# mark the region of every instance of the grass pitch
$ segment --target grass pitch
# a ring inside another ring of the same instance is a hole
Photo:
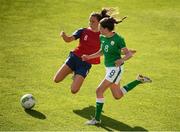
[[[96,0],[87,1],[83,0],[37,0],[0,0],[0,131],[10,131],[21,130],[26,131],[33,130],[62,130],[67,131],[71,130],[90,131],[102,131],[106,130],[119,131],[127,130],[132,131],[137,131],[142,130],[147,131],[156,130],[171,131],[180,130],[180,96],[179,92],[180,82],[180,72],[179,68],[180,62],[180,46],[180,2],[177,0],[170,1],[166,0],[146,0],[113,0],[109,1],[103,0],[96,1]],[[68,44],[64,43],[59,37],[60,30],[63,30],[70,34],[78,28],[87,27],[89,14],[93,11],[99,11],[103,7],[119,7],[120,16],[128,15],[128,19],[121,24],[117,26],[116,31],[124,36],[128,47],[138,50],[136,56],[125,64],[125,71],[122,80],[123,85],[134,79],[139,72],[152,78],[153,83],[139,86],[135,89],[127,94],[122,100],[115,101],[109,91],[106,92],[105,99],[104,112],[102,116],[102,125],[98,126],[87,126],[83,123],[94,114],[95,104],[95,89],[103,78],[105,73],[103,62],[98,66],[94,66],[78,94],[73,96],[70,92],[71,76],[68,76],[62,83],[58,84],[53,83],[52,79],[56,71],[64,62],[70,51],[76,47],[78,41]],[[37,104],[32,111],[24,111],[19,103],[20,97],[27,93],[32,93],[37,100]]]

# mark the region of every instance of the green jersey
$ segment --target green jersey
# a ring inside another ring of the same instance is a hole
[[[113,67],[115,66],[115,62],[116,60],[121,58],[121,49],[125,47],[126,47],[125,41],[124,40],[121,36],[116,33],[113,36],[108,38],[102,35],[100,35],[101,47],[101,51],[103,52],[104,56],[104,62],[106,67]]]

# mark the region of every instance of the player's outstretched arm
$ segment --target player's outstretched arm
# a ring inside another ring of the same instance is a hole
[[[63,39],[64,41],[68,43],[74,41],[75,39],[76,38],[72,35],[73,36],[67,36],[65,32],[63,30],[60,34],[60,35]]]
[[[93,54],[89,55],[84,55],[81,57],[83,61],[84,61],[95,58],[100,57],[102,55],[102,51],[100,49],[99,51]]]
[[[128,50],[129,49],[125,47],[125,48],[122,49],[122,50],[124,53],[125,54],[124,57],[115,61],[115,64],[117,67],[122,65],[122,64],[133,56],[133,53]]]
[[[134,55],[137,51],[133,49],[129,49],[129,53],[130,52]],[[121,54],[124,55],[125,55],[124,51],[122,50],[121,49]]]

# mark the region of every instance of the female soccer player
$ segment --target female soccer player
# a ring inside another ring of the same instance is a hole
[[[100,62],[100,58],[97,58],[91,59],[87,61],[82,61],[81,56],[84,54],[88,54],[86,55],[92,54],[96,52],[100,49],[100,41],[99,37],[100,33],[98,28],[99,22],[102,18],[106,17],[110,17],[109,16],[108,14],[107,16],[108,10],[104,9],[100,12],[102,13],[93,13],[90,15],[89,22],[89,27],[87,28],[83,28],[79,29],[72,34],[71,36],[67,36],[65,32],[62,31],[60,35],[63,39],[64,41],[68,43],[73,41],[77,39],[79,39],[79,45],[72,51],[70,53],[66,61],[57,72],[54,78],[54,82],[58,83],[59,82],[60,82],[69,74],[73,72],[74,72],[74,76],[73,81],[71,87],[71,92],[74,94],[78,92],[85,78],[89,72],[90,68],[91,68],[92,64],[99,64]]]
[[[140,75],[137,78],[137,79],[126,85],[121,88],[120,87],[120,81],[122,73],[122,68],[124,63],[132,57],[132,52],[130,52],[126,46],[124,39],[118,34],[114,32],[113,33],[114,27],[114,25],[119,23],[123,21],[118,21],[112,17],[105,17],[107,18],[103,18],[100,22],[100,30],[101,34],[100,37],[101,47],[99,51],[91,55],[84,55],[82,56],[82,60],[86,61],[94,58],[99,57],[104,54],[104,61],[106,69],[106,75],[105,77],[97,88],[96,93],[96,104],[95,117],[91,120],[85,123],[89,125],[94,125],[99,123],[101,122],[100,117],[104,102],[104,92],[110,87],[112,94],[113,95],[115,99],[119,99],[126,93],[132,89],[139,84],[148,82],[152,81],[147,77]],[[121,57],[121,51],[125,52],[123,57]]]

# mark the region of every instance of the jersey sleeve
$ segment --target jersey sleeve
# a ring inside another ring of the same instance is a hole
[[[126,45],[125,41],[123,37],[119,37],[118,42],[119,40],[118,45],[119,49],[125,48],[126,46]]]
[[[74,34],[72,34],[75,38],[75,40],[79,38],[80,38],[81,35],[84,30],[84,28],[81,28],[79,29],[72,33]]]

